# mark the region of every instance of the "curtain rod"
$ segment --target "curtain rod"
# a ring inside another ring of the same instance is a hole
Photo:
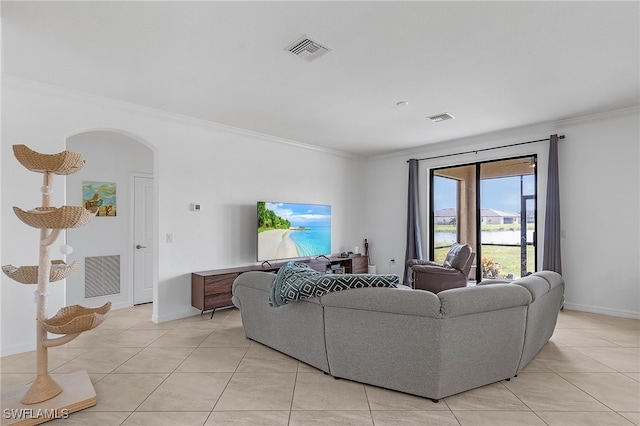
[[[428,157],[416,159],[415,160],[419,161],[442,158],[447,157],[466,154],[473,153],[477,154],[479,152],[487,151],[504,148],[522,145],[539,142],[550,141],[550,137],[545,139],[536,140],[530,141],[517,143],[495,147],[472,150],[458,153],[441,155],[439,156]],[[563,139],[566,137],[563,135],[559,135],[557,139]],[[407,160],[408,162],[412,160]]]

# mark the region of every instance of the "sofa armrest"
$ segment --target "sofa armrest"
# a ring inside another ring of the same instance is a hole
[[[320,297],[320,303],[326,307],[336,307],[340,308],[382,312],[397,314],[437,318],[441,318],[440,309],[440,301],[436,295],[429,292],[414,290],[409,290],[398,288],[362,288],[360,289],[351,289],[327,294]]]
[[[410,267],[417,265],[425,265],[438,266],[442,267],[442,264],[437,262],[433,261],[418,259],[412,259],[407,262],[407,266]]]
[[[513,280],[494,278],[496,279],[484,279],[480,282],[475,285],[480,285],[499,284],[510,284]]]
[[[449,268],[440,266],[432,265],[416,265],[411,268],[414,274],[417,273],[426,273],[434,275],[452,276],[462,274],[462,272],[454,268]]]
[[[548,270],[544,270],[535,273],[532,275],[541,277],[545,279],[549,284],[549,291],[552,291],[555,287],[560,286],[564,286],[565,283],[563,277],[559,273],[552,271]]]
[[[477,313],[528,305],[532,302],[532,297],[529,291],[519,286],[506,286],[502,284],[489,284],[489,285],[466,287],[447,290],[438,293],[437,296],[441,302],[441,311],[444,318],[453,317]]]
[[[564,281],[560,274],[558,274],[552,271],[540,271],[530,275],[513,281],[514,284],[524,287],[530,292],[534,301],[540,297],[550,292],[555,287],[564,285]]]

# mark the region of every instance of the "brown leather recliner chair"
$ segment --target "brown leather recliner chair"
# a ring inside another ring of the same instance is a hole
[[[454,243],[451,247],[447,255],[445,260],[442,264],[437,262],[417,259],[412,259],[407,262],[407,266],[411,268],[412,272],[411,286],[416,289],[426,290],[435,293],[448,289],[466,286],[468,277],[475,255],[472,251],[471,246],[467,244]]]

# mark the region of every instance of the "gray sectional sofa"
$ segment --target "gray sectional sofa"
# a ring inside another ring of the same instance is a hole
[[[268,301],[275,274],[264,272],[248,272],[240,275],[233,284],[233,302],[240,310],[247,337],[295,358],[334,376],[429,398],[434,400],[516,376],[547,342],[552,335],[564,295],[564,281],[560,275],[549,271],[542,271],[509,283],[492,281],[475,286],[446,290],[436,294],[426,291],[404,288],[366,288],[341,291],[310,299],[293,302],[281,307],[270,307]]]

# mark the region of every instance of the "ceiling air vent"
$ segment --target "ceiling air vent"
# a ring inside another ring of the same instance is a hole
[[[441,114],[428,117],[431,121],[435,122],[439,122],[449,120],[454,118],[455,117],[448,113],[445,113]]]
[[[285,49],[287,51],[296,56],[309,62],[314,60],[322,56],[330,51],[331,49],[305,36],[300,39]]]

